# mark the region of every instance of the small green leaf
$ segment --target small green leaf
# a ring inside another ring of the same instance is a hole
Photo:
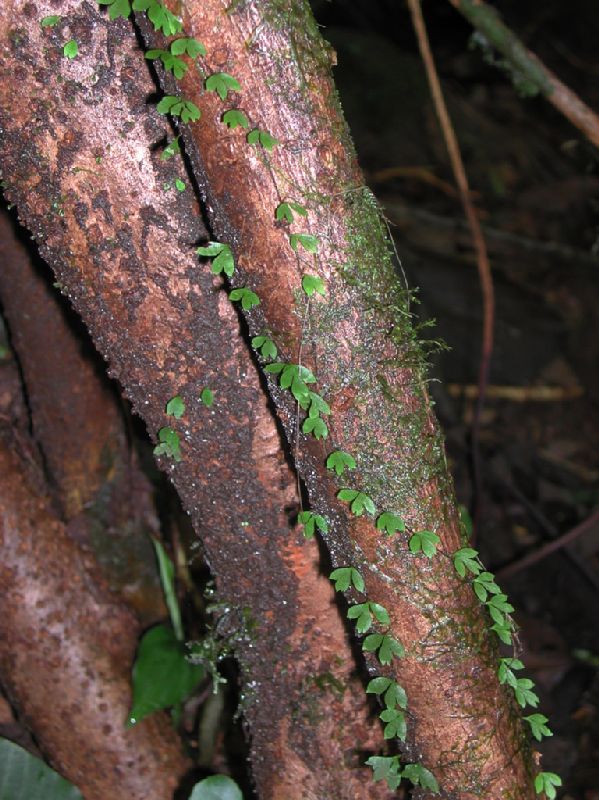
[[[407,727],[405,715],[402,711],[396,708],[387,708],[381,712],[379,716],[382,721],[387,723],[384,729],[384,739],[397,738],[405,742],[407,731]]]
[[[328,524],[324,517],[321,516],[310,511],[303,511],[299,513],[298,518],[299,523],[305,527],[303,532],[306,539],[313,538],[316,528],[317,528],[324,533],[328,532]]]
[[[328,434],[328,428],[325,422],[319,417],[307,417],[304,421],[302,427],[302,432],[306,434],[311,434],[318,440],[327,438]]]
[[[400,764],[398,755],[389,757],[379,756],[371,756],[365,763],[373,768],[373,781],[386,780],[388,786],[393,792],[397,789],[401,783]]]
[[[158,433],[159,444],[155,447],[153,451],[155,455],[165,455],[172,458],[177,462],[181,461],[180,440],[179,433],[167,426],[160,429]]]
[[[191,794],[189,800],[243,800],[242,794],[238,786],[233,779],[224,775],[214,775],[202,780],[194,786]]]
[[[47,27],[52,27],[59,23],[61,18],[59,15],[49,15],[51,16],[46,16],[41,19],[40,24],[42,28]]]
[[[169,114],[180,117],[183,122],[186,123],[199,120],[201,116],[199,108],[191,101],[183,99],[177,96],[171,96],[167,95],[160,100],[156,107],[159,114]]]
[[[513,672],[513,669],[517,671],[523,669],[524,665],[522,661],[516,658],[507,657],[499,659],[499,667],[497,672],[500,684],[505,684],[507,683],[512,686],[516,685],[517,680]]]
[[[402,644],[392,637],[386,634],[383,637],[379,650],[378,655],[380,663],[384,665],[391,664],[393,657],[400,658],[405,655],[405,650]]]
[[[463,578],[465,577],[467,571],[476,576],[483,570],[478,559],[478,551],[469,547],[464,547],[454,553],[453,559],[455,568],[459,576]]]
[[[78,45],[75,40],[71,40],[65,44],[63,48],[63,53],[65,57],[72,60],[78,55],[79,51]]]
[[[231,109],[223,114],[222,120],[225,125],[227,125],[232,131],[238,127],[244,128],[244,129],[249,127],[249,121],[244,113],[237,109]]]
[[[233,255],[230,246],[226,244],[214,242],[209,242],[208,246],[197,247],[196,252],[200,255],[214,258],[212,265],[211,270],[214,274],[219,274],[223,272],[229,277],[233,275],[235,268]]]
[[[162,31],[166,37],[182,32],[182,24],[177,17],[161,4],[155,0],[134,0],[133,7],[136,10],[146,10],[148,16],[154,27],[155,31]]]
[[[214,393],[208,388],[204,388],[200,394],[200,401],[207,407],[211,407],[214,402]]]
[[[179,136],[175,137],[164,149],[161,155],[160,154],[160,159],[164,161],[169,159],[182,151],[179,144]]]
[[[530,724],[531,731],[535,739],[539,741],[544,737],[549,737],[553,735],[551,731],[547,726],[548,718],[540,713],[536,713],[523,718]]]
[[[309,409],[309,417],[316,417],[320,414],[326,415],[330,415],[331,411],[330,407],[322,397],[316,393],[309,391],[308,395]]]
[[[186,657],[187,652],[184,643],[178,640],[170,626],[157,625],[146,632],[141,639],[133,669],[133,700],[128,722],[129,727],[159,709],[175,706],[188,697],[205,675],[205,670],[202,666],[191,664]]]
[[[290,223],[293,222],[294,217],[293,212],[301,216],[306,217],[308,212],[304,207],[297,203],[292,201],[287,201],[279,204],[275,210],[275,219],[278,221],[286,221]]]
[[[501,641],[508,645],[512,644],[512,629],[509,623],[500,624],[496,623],[490,628],[498,637]]]
[[[536,776],[534,786],[537,794],[545,793],[547,800],[555,800],[557,794],[555,787],[558,787],[562,785],[562,781],[559,775],[549,772],[541,772]]]
[[[224,72],[222,73],[216,73],[207,78],[205,82],[205,88],[209,91],[215,91],[223,101],[227,98],[229,91],[240,91],[241,88],[239,82],[232,76]]]
[[[184,181],[179,178],[176,178],[175,182],[175,186],[178,191],[181,192],[185,191],[186,185]]]
[[[183,37],[172,42],[170,48],[172,54],[176,56],[186,54],[193,59],[194,59],[200,55],[205,56],[206,54],[206,49],[203,43],[194,38]]]
[[[283,387],[285,388],[289,388],[294,397],[303,408],[310,404],[310,392],[306,383],[299,376],[299,374],[294,374],[292,378],[291,385],[290,387]]]
[[[275,359],[278,353],[277,348],[273,341],[268,336],[254,336],[251,341],[252,345],[255,349],[260,351],[262,358],[267,359]]]
[[[495,583],[493,574],[484,570],[474,579],[472,584],[475,592],[480,601],[485,603],[489,594],[497,594],[501,593],[499,586]]]
[[[518,703],[523,709],[528,705],[533,707],[537,707],[539,703],[539,698],[533,690],[534,683],[531,679],[521,678],[516,680],[516,685],[513,687],[515,696]]]
[[[353,457],[349,454],[343,451],[335,451],[328,456],[326,463],[326,467],[330,470],[334,470],[338,476],[342,476],[346,468],[353,469],[356,467],[356,463]]]
[[[316,253],[318,250],[319,241],[318,237],[310,234],[290,234],[288,239],[293,250],[297,251],[300,244],[308,253]]]
[[[156,49],[158,50],[150,50],[146,52],[145,57],[148,59],[160,59],[166,71],[170,71],[177,79],[181,79],[184,76],[188,69],[188,65],[182,60],[173,55],[170,51]]]
[[[242,308],[245,310],[249,310],[254,307],[260,304],[260,299],[256,293],[245,287],[234,289],[229,293],[229,298],[233,301],[241,301]]]
[[[326,296],[326,290],[324,282],[320,277],[307,274],[305,274],[302,279],[302,287],[306,295],[310,297],[316,292],[322,296]]]
[[[485,602],[490,612],[497,610],[505,614],[509,614],[514,612],[514,608],[507,600],[507,595],[500,593],[492,596]]]
[[[420,764],[406,764],[402,770],[402,777],[404,777],[411,781],[416,786],[420,786],[431,791],[436,794],[440,791],[437,781],[431,772]]]
[[[8,739],[0,738],[0,800],[84,800],[78,789],[52,769],[41,760]]]
[[[397,531],[404,532],[405,530],[405,523],[400,517],[390,512],[383,512],[378,518],[376,522],[376,528],[379,530],[385,530],[388,536],[394,535]]]
[[[249,144],[259,145],[269,152],[279,143],[278,140],[266,131],[258,129],[254,129],[247,134],[246,139]]]
[[[265,371],[270,373],[277,374],[282,373],[282,372],[286,366],[283,362],[277,362],[270,364],[265,367]]]
[[[369,602],[370,608],[374,616],[380,624],[385,625],[390,625],[390,620],[389,615],[386,609],[381,605],[377,603]]]
[[[435,555],[437,547],[440,541],[440,537],[432,531],[425,530],[414,533],[409,540],[409,549],[413,554],[422,553],[429,558],[431,558]]]
[[[168,416],[172,416],[177,419],[181,418],[185,411],[185,403],[180,395],[177,395],[172,398],[168,402],[166,406],[166,413]]]
[[[362,634],[369,630],[372,624],[372,615],[370,605],[370,603],[366,602],[365,603],[357,604],[350,607],[347,612],[347,618],[356,620],[356,629],[358,634]]]
[[[114,20],[120,17],[127,19],[131,12],[131,6],[129,0],[96,0],[100,4],[109,6],[109,19]]]
[[[387,634],[371,634],[365,638],[362,647],[365,652],[374,652],[378,650],[378,657],[381,664],[387,665],[392,662],[393,657],[401,658],[405,655],[405,650],[402,644],[392,637]]]
[[[174,105],[179,102],[179,98],[176,96],[172,96],[166,95],[161,99],[157,105],[157,109],[158,113],[163,114],[167,114]]]
[[[376,513],[376,508],[371,498],[364,493],[356,490],[346,489],[341,489],[337,494],[337,498],[343,501],[350,503],[350,510],[357,516],[361,516],[365,510],[369,513],[373,515]]]
[[[329,576],[329,579],[335,581],[335,591],[346,591],[350,586],[351,583],[358,592],[363,593],[365,588],[364,580],[359,572],[353,567],[336,568]]]
[[[367,686],[366,691],[368,693],[374,693],[379,696],[384,693],[385,693],[394,685],[399,686],[390,678],[384,677],[377,677],[371,680]],[[390,707],[395,706],[395,702],[385,704]],[[405,705],[401,707],[405,709]],[[406,699],[406,705],[407,703],[407,697]]]

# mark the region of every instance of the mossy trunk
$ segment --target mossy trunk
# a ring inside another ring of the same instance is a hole
[[[279,361],[308,367],[319,381],[314,388],[329,404],[328,439],[302,434],[304,413],[271,373],[269,388],[314,510],[328,520],[328,533],[322,534],[335,567],[355,567],[363,573],[367,599],[386,607],[391,619],[387,632],[404,645],[407,654],[383,669],[369,656],[368,667],[396,679],[408,693],[409,723],[405,754],[433,771],[446,798],[530,798],[534,796],[530,750],[511,694],[497,681],[497,638],[489,631],[492,621],[468,584],[456,574],[451,555],[464,544],[441,436],[428,399],[424,361],[412,323],[409,293],[397,273],[381,215],[359,169],[331,76],[334,53],[323,41],[304,0],[264,0],[230,3],[225,0],[186,0],[169,6],[181,16],[184,32],[204,43],[208,56],[178,82],[157,67],[167,94],[180,93],[201,108],[202,119],[182,128],[186,149],[203,195],[214,237],[234,248],[237,267],[230,284],[255,291],[261,302],[245,314],[251,335],[270,334],[279,347]],[[381,512],[392,512],[405,522],[407,531],[388,538],[367,515],[354,515],[336,496],[342,487],[364,492]],[[435,556],[430,559],[407,548],[410,535],[426,529],[441,538]],[[200,79],[220,72],[235,76],[242,88],[223,99]],[[352,455],[358,466],[339,480],[326,466],[327,456],[338,449]],[[295,213],[291,222],[275,219],[276,209],[289,200],[303,206],[308,216]],[[233,107],[243,111],[249,127],[228,128],[222,114]],[[307,296],[302,283],[305,275],[319,277],[325,292]],[[147,45],[162,46],[146,19],[139,15]],[[364,602],[364,593],[352,592],[349,601]],[[292,234],[307,234],[306,247]],[[272,139],[261,140],[255,131],[266,131]]]

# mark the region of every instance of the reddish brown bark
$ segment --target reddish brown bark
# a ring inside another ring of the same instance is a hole
[[[5,315],[10,325],[12,345],[17,352],[26,385],[34,435],[42,450],[50,476],[56,486],[57,498],[65,518],[70,520],[93,498],[115,462],[121,460],[125,449],[123,426],[114,397],[106,381],[100,380],[93,360],[81,353],[82,343],[73,333],[64,314],[52,297],[45,278],[32,263],[24,245],[16,239],[9,217],[4,212],[0,217],[0,256],[2,263],[0,274],[0,292]]]
[[[153,499],[153,487],[138,467],[135,453],[130,450],[125,428],[122,404],[115,389],[102,372],[103,366],[83,326],[50,283],[51,272],[23,239],[27,232],[18,227],[5,211],[0,213],[0,300],[5,318],[9,324],[11,345],[17,356],[25,387],[33,437],[43,457],[46,477],[57,508],[70,536],[95,554],[98,564],[111,588],[119,593],[138,614],[143,624],[148,625],[166,615],[149,534],[156,535],[158,527]]]
[[[179,740],[166,715],[155,715],[132,729],[124,727],[131,701],[129,676],[139,631],[135,619],[103,586],[94,582],[84,567],[82,555],[39,491],[38,478],[13,455],[4,428],[0,437],[0,543],[2,558],[0,565],[0,677],[9,697],[19,708],[27,725],[34,730],[37,742],[58,770],[80,788],[86,800],[105,800],[110,797],[170,799],[188,765],[182,753]]]
[[[0,87],[0,122],[5,132],[0,154],[9,198],[18,203],[20,217],[39,239],[41,253],[52,266],[134,406],[153,433],[168,423],[181,434],[182,462],[162,460],[200,534],[227,611],[228,628],[239,628],[237,650],[243,669],[244,709],[251,733],[254,776],[262,799],[388,797],[386,788],[373,786],[354,748],[380,747],[381,731],[369,721],[363,692],[352,676],[354,665],[327,579],[318,576],[314,550],[305,548],[302,538],[290,532],[285,508],[296,501],[290,475],[281,455],[278,436],[238,329],[237,319],[216,279],[198,265],[191,246],[204,233],[189,192],[177,193],[172,186],[181,166],[161,160],[150,148],[165,135],[164,122],[146,108],[146,97],[153,90],[127,23],[111,23],[92,7],[70,0],[54,5],[65,21],[54,29],[41,30],[34,5],[15,1],[0,8],[0,54],[2,71],[18,80],[21,103],[14,107],[10,82]],[[179,392],[188,406],[179,423],[164,415],[166,401]],[[71,35],[78,38],[81,56],[70,64],[62,56],[62,42]],[[215,405],[208,409],[197,400],[204,386],[215,391]],[[53,212],[53,198],[60,198],[62,216]],[[15,28],[13,20],[28,20]]]
[[[231,3],[226,0],[188,0],[181,10],[185,33],[204,42],[208,54],[202,65],[207,75],[224,71],[237,77],[243,89],[223,103],[215,92],[206,92],[193,69],[176,85],[170,77],[165,78],[166,93],[179,92],[202,108],[202,119],[186,128],[183,134],[217,237],[235,248],[237,268],[233,285],[245,285],[259,294],[262,304],[246,315],[252,333],[271,330],[286,362],[303,362],[319,377],[319,389],[332,408],[329,441],[300,436],[297,466],[307,483],[313,508],[330,520],[329,546],[336,566],[356,566],[363,570],[369,599],[385,606],[391,615],[391,633],[404,643],[408,654],[389,671],[407,690],[411,715],[408,755],[434,770],[446,798],[533,798],[530,754],[512,701],[496,679],[496,647],[486,629],[490,623],[470,588],[456,576],[450,557],[462,544],[443,448],[427,396],[405,295],[393,271],[381,221],[357,165],[330,75],[331,57],[302,1]],[[368,518],[353,518],[335,498],[342,485],[360,488],[373,498],[379,511],[389,510],[402,516],[412,531],[431,529],[442,538],[438,557],[432,560],[408,553],[405,536],[389,543]],[[221,116],[230,107],[240,107],[254,127],[267,131],[280,142],[271,153],[248,145],[244,129],[227,130]],[[325,468],[326,454],[337,448],[355,455],[359,469],[341,484]],[[272,382],[272,393],[290,442],[295,442],[295,406]],[[274,210],[283,199],[305,204],[309,218],[295,220],[293,226],[274,222]],[[319,237],[318,258],[290,248],[289,232],[305,232]],[[326,298],[314,296],[307,307],[301,288],[302,274],[316,274],[326,282]],[[150,41],[155,38],[140,14],[140,22]]]

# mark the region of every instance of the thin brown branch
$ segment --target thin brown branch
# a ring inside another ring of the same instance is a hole
[[[444,137],[454,175],[459,191],[465,215],[471,231],[476,254],[478,272],[483,300],[483,318],[482,349],[479,367],[478,392],[477,404],[472,426],[472,453],[475,495],[475,524],[480,510],[481,480],[479,442],[480,423],[489,376],[493,345],[494,313],[494,291],[490,264],[485,240],[480,222],[472,201],[468,181],[456,135],[451,122],[434,61],[419,0],[408,0],[413,23],[421,55],[425,68],[435,108]],[[474,535],[477,529],[476,523],[474,527]]]
[[[504,567],[496,573],[497,578],[502,580],[515,574],[539,562],[550,555],[569,545],[586,532],[599,524],[599,507],[586,519],[581,523],[551,542]]]
[[[516,70],[542,94],[546,97],[551,104],[586,136],[595,146],[599,147],[599,116],[588,106],[529,50],[501,20],[496,11],[481,0],[448,0],[452,5],[466,17],[473,26],[483,34],[490,44],[500,52]]]

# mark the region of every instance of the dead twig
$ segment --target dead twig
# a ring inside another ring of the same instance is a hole
[[[483,297],[483,318],[482,349],[479,367],[478,396],[472,427],[472,453],[475,507],[473,518],[473,541],[477,528],[477,523],[480,512],[481,480],[479,445],[479,432],[486,387],[488,383],[493,346],[494,312],[494,291],[488,254],[480,222],[472,201],[466,173],[455,133],[446,106],[431,50],[419,0],[407,0],[421,55],[425,68],[435,109],[443,134],[466,218],[471,231],[476,254],[480,285]]]
[[[548,543],[537,550],[509,564],[496,572],[496,577],[502,580],[515,574],[537,563],[551,554],[569,545],[576,539],[593,527],[599,525],[599,508],[597,508],[588,518],[578,525],[553,541]]]
[[[487,5],[481,0],[448,0],[452,5],[483,35],[490,45],[500,52],[509,63],[528,83],[533,85],[553,106],[585,135],[595,146],[599,147],[599,116],[590,108],[531,52],[501,20],[495,9]]]

